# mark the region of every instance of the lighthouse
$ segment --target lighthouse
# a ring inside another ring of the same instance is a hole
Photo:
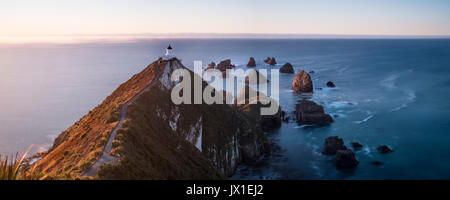
[[[166,49],[166,50],[165,54],[164,59],[167,60],[171,59],[173,56],[172,52],[173,50],[170,44],[169,45]]]

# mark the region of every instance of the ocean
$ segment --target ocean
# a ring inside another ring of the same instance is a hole
[[[244,69],[250,55],[256,59],[258,69],[280,68],[285,62],[290,62],[295,70],[316,71],[311,75],[315,90],[313,94],[301,95],[292,93],[291,86],[295,74],[280,74],[280,106],[287,112],[294,111],[296,102],[302,98],[309,98],[324,106],[326,112],[333,116],[334,122],[328,126],[318,127],[299,126],[295,122],[283,123],[280,128],[267,133],[272,141],[274,153],[252,165],[241,165],[232,179],[450,179],[450,111],[450,40],[445,39],[248,39],[157,39],[116,43],[96,42],[91,43],[67,44],[0,45],[0,153],[7,154],[22,152],[34,143],[33,152],[42,151],[50,147],[55,137],[97,105],[123,82],[163,54],[169,42],[174,49],[174,53],[187,67],[192,68],[195,60],[202,60],[204,65],[212,61],[218,62],[229,58],[236,67]],[[321,150],[325,137],[340,136],[349,148],[351,142],[359,142],[365,147],[355,152],[360,165],[353,171],[338,171],[333,164],[333,157],[321,155]],[[380,145],[389,145],[395,152],[381,155],[375,148]],[[272,68],[262,61],[268,56],[275,57],[278,64]],[[337,88],[326,88],[327,81],[335,82]],[[372,165],[373,160],[384,162],[380,167]]]

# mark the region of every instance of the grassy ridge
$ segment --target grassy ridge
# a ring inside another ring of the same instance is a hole
[[[157,64],[156,61],[121,85],[99,105],[84,116],[80,120],[64,131],[56,138],[52,147],[44,154],[40,160],[33,164],[34,168],[48,175],[48,178],[63,179],[70,179],[77,178],[97,160],[101,153],[113,128],[117,123],[119,115],[119,107],[134,96],[141,90],[147,86],[153,78],[155,74],[154,68]]]
[[[157,81],[152,86],[127,107],[127,116],[115,137],[113,143],[112,153],[119,158],[119,162],[106,164],[100,167],[95,178],[106,179],[223,179],[234,173],[237,164],[254,160],[267,150],[268,141],[261,129],[241,111],[229,105],[216,104],[210,105],[205,104],[174,105],[171,100],[171,91],[164,88],[163,83]],[[28,169],[35,169],[45,174],[47,179],[65,179],[86,178],[81,175],[99,158],[112,130],[116,126],[119,116],[119,110],[122,105],[148,85],[155,76],[156,71],[163,72],[168,61],[157,60],[153,63],[119,87],[99,105],[57,137],[52,147],[36,162]],[[200,150],[193,144],[201,132],[202,146]],[[177,62],[178,66],[182,66],[180,61],[173,59],[169,62]],[[203,82],[203,88],[207,87],[207,83]]]
[[[186,131],[190,130],[190,125],[194,124],[205,111],[205,105],[187,105],[175,106],[170,99],[170,92],[163,89],[161,83],[159,81],[144,93],[131,104],[127,107],[127,118],[122,127],[118,132],[113,143],[113,152],[117,154],[120,158],[119,162],[101,167],[98,174],[100,179],[225,179],[224,175],[216,170],[210,161],[193,145],[187,141],[185,137]],[[173,130],[168,121],[175,118],[180,112],[182,116],[178,118],[177,129]],[[160,65],[160,71],[163,71],[164,65]]]

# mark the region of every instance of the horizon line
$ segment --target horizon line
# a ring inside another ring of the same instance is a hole
[[[40,43],[78,43],[101,42],[128,42],[152,39],[450,39],[450,35],[441,35],[437,34],[435,35],[410,35],[366,34],[325,34],[303,33],[194,33],[187,32],[185,33],[137,33],[107,34],[69,34],[59,35],[55,34],[49,35],[34,35],[26,36],[28,35],[16,36],[0,36],[0,44],[17,44]]]

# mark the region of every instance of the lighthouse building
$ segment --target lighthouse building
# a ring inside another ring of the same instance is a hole
[[[174,57],[173,54],[172,50],[173,52],[173,50],[170,44],[169,45],[166,49],[165,55],[163,56],[164,60],[168,60]]]

